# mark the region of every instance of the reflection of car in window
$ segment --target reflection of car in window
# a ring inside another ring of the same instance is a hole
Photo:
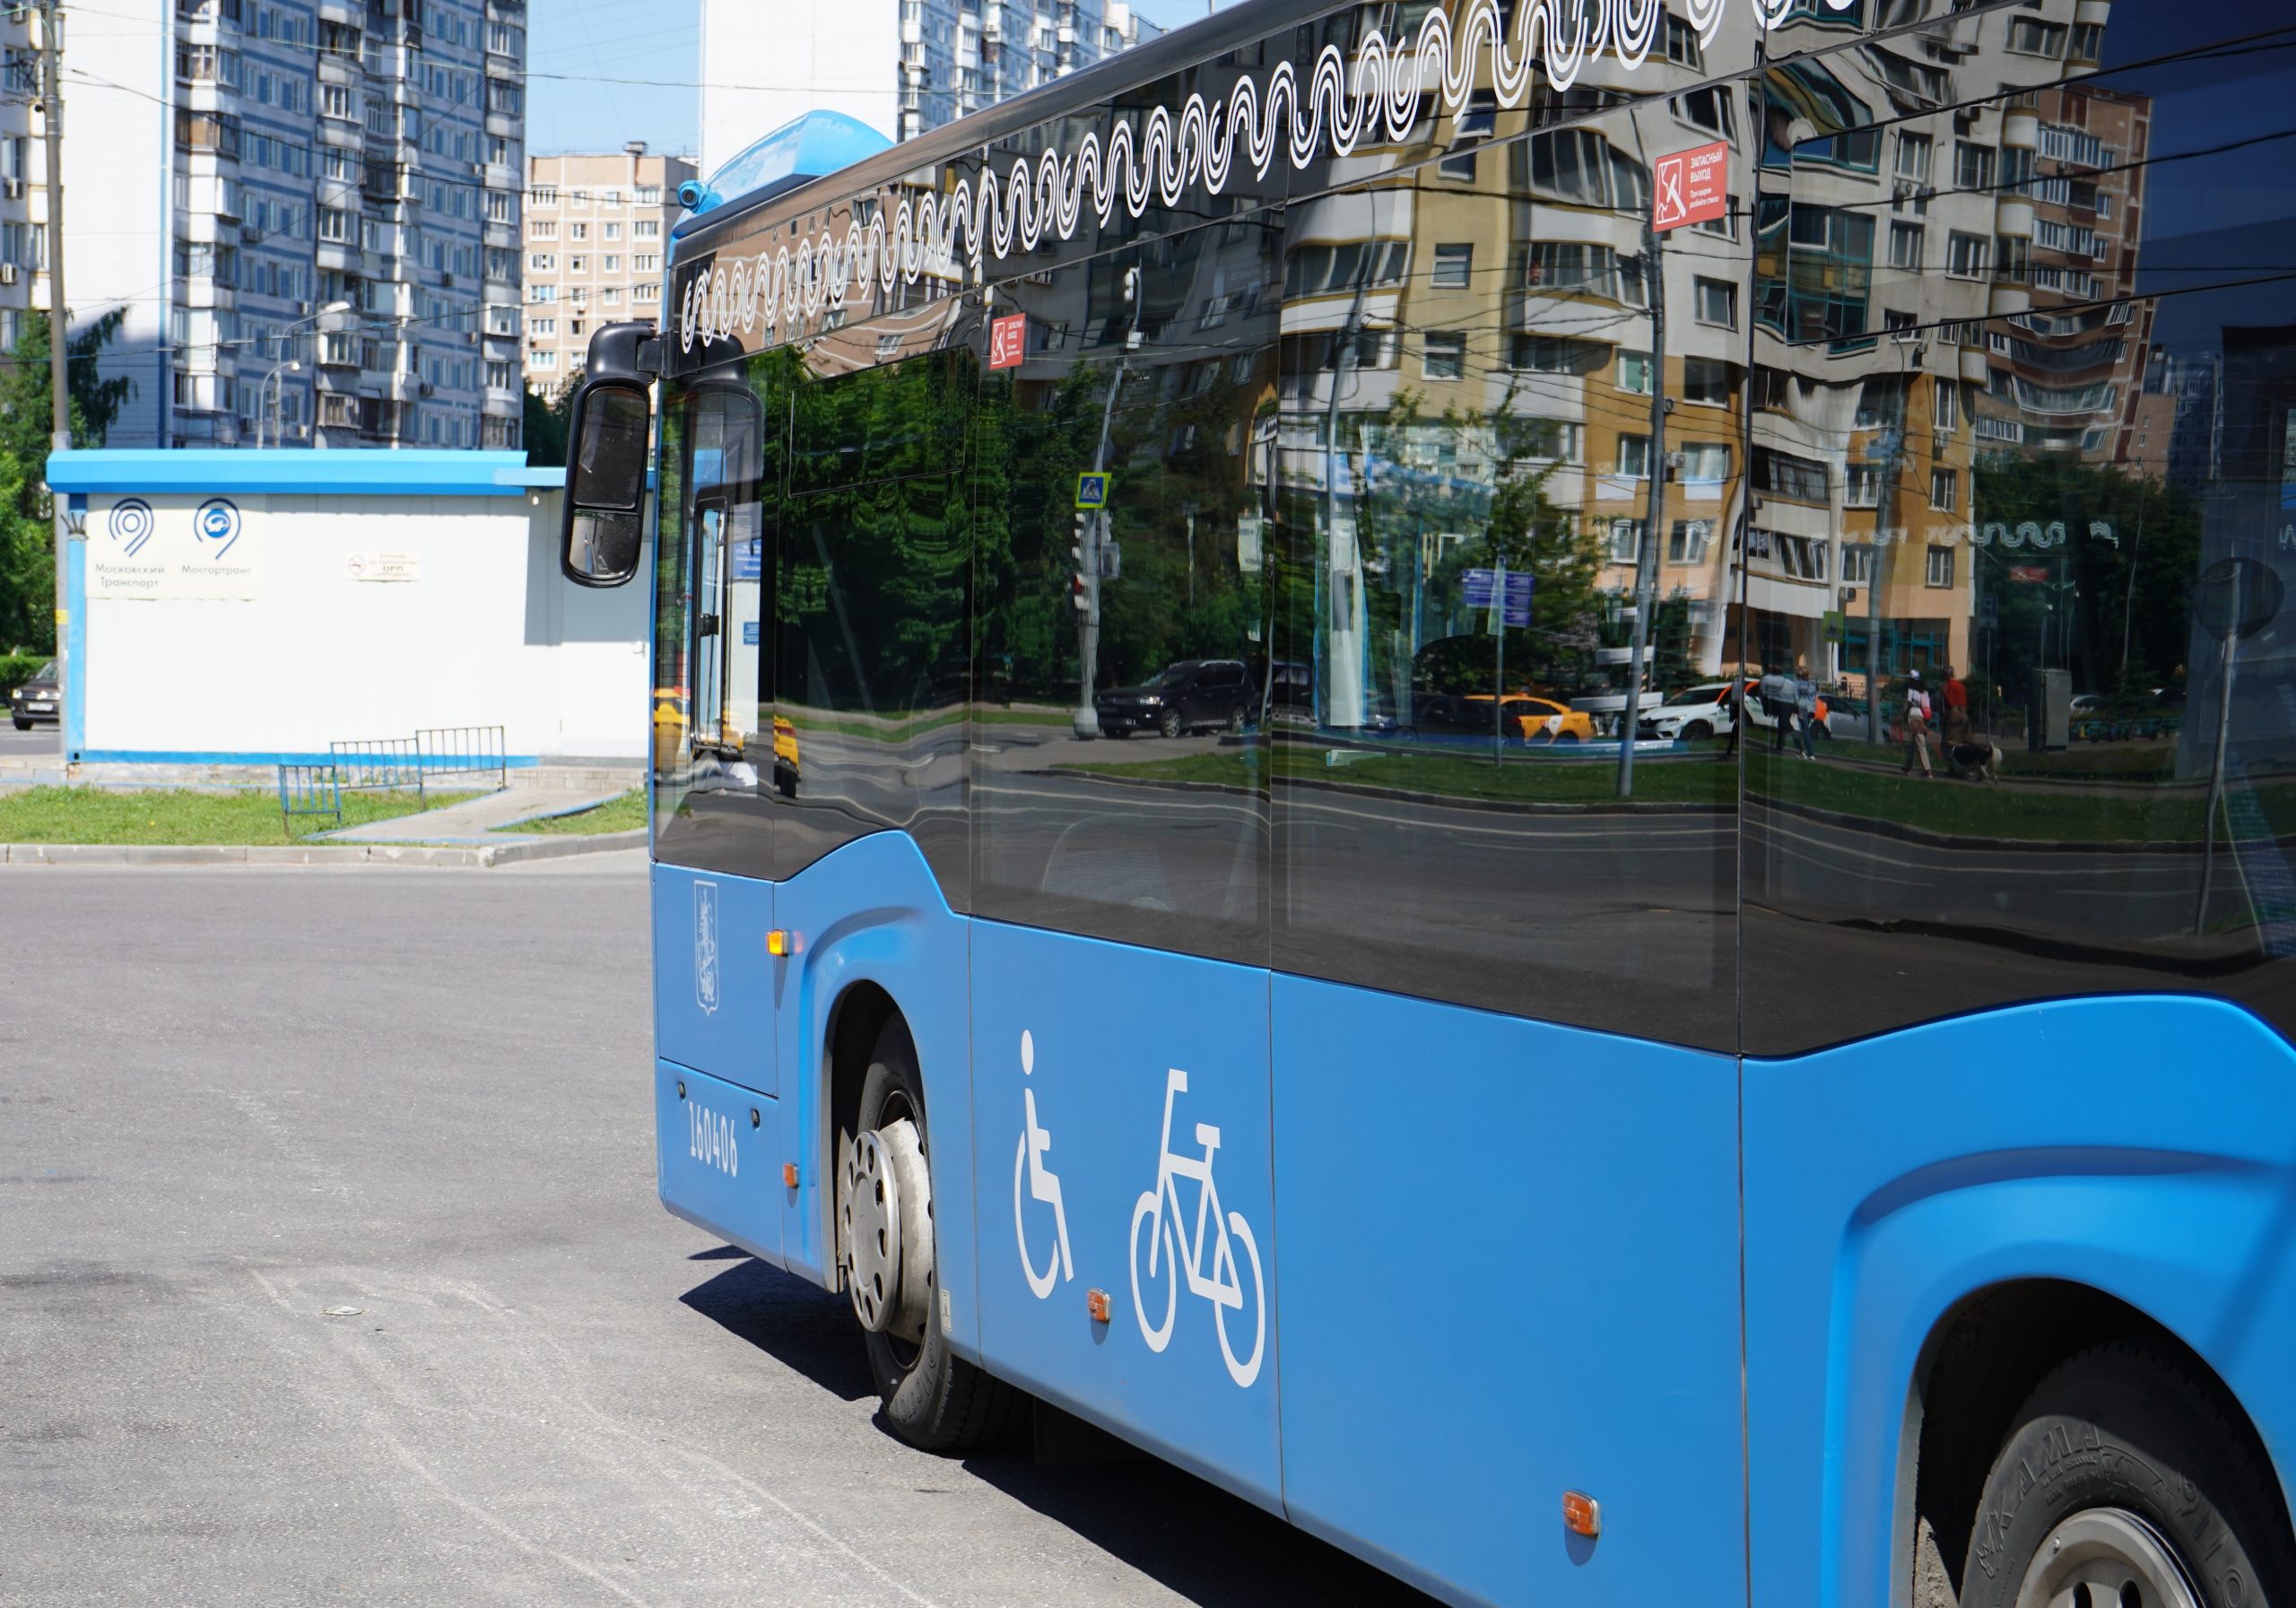
[[[1735,712],[1729,698],[1730,682],[1702,683],[1670,695],[1661,707],[1644,716],[1638,731],[1640,736],[1692,741],[1727,734],[1734,727]],[[1759,678],[1749,678],[1744,684],[1743,706],[1748,723],[1758,729],[1769,729],[1774,723],[1758,695]],[[1813,731],[1819,736],[1831,736],[1829,700],[1820,695]]]
[[[1241,660],[1189,660],[1172,663],[1153,682],[1139,686],[1115,688],[1097,695],[1094,708],[1103,734],[1125,737],[1135,731],[1151,730],[1175,738],[1194,731],[1213,728],[1240,730],[1247,723],[1253,700],[1253,684]]]

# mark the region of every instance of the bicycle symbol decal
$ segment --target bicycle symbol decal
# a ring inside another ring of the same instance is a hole
[[[1013,1187],[1013,1204],[1017,1242],[1024,1273],[1032,1292],[1040,1299],[1048,1299],[1058,1282],[1074,1277],[1059,1178],[1045,1162],[1051,1144],[1051,1134],[1039,1123],[1032,1089],[1024,1086],[1024,1127],[1016,1152]],[[1050,1205],[1055,1238],[1043,1273],[1039,1274],[1031,1251],[1022,1187],[1025,1175],[1028,1198]],[[1033,1036],[1024,1029],[1020,1043],[1023,1077],[1033,1074]]]
[[[1212,1303],[1219,1342],[1230,1374],[1239,1387],[1248,1387],[1257,1378],[1263,1358],[1266,1312],[1261,1260],[1251,1231],[1241,1213],[1222,1213],[1212,1169],[1222,1135],[1216,1126],[1196,1123],[1194,1141],[1202,1147],[1201,1159],[1174,1154],[1171,1141],[1174,1104],[1188,1087],[1186,1072],[1169,1069],[1156,1185],[1140,1195],[1132,1216],[1129,1258],[1135,1312],[1151,1352],[1163,1352],[1175,1327],[1179,1276],[1184,1273],[1189,1291]],[[1178,1191],[1182,1178],[1199,1185],[1192,1234]],[[1230,1322],[1244,1323],[1248,1310],[1249,1350],[1240,1360]],[[1163,1285],[1161,1322],[1151,1322],[1151,1300],[1160,1278]],[[1249,1291],[1239,1275],[1237,1247],[1249,1268]],[[1142,1234],[1149,1230],[1144,1276]]]

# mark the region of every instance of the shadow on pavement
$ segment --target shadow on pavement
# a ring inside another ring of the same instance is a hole
[[[794,1275],[746,1258],[682,1296],[682,1302],[840,1399],[848,1402],[875,1398],[875,1386],[848,1304]]]
[[[967,1473],[1049,1518],[1201,1608],[1278,1608],[1343,1603],[1352,1608],[1435,1608],[1434,1600],[1238,1497],[1070,1421],[1040,1461],[1026,1430],[1014,1452],[977,1456],[964,1461]],[[870,1369],[847,1303],[810,1283],[752,1260],[744,1260],[685,1294],[683,1303],[846,1402],[867,1399],[875,1394]],[[697,1261],[744,1255],[731,1247],[696,1255]]]

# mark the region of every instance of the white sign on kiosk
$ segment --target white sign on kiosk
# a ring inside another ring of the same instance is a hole
[[[90,598],[161,601],[262,598],[266,577],[265,517],[260,500],[213,497],[158,508],[141,497],[122,497],[90,508],[86,526],[86,583]]]

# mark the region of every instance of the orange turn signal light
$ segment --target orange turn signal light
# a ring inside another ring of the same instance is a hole
[[[1563,1517],[1566,1529],[1571,1533],[1590,1539],[1597,1537],[1600,1534],[1601,1523],[1599,1503],[1593,1498],[1577,1491],[1565,1491],[1562,1500]]]
[[[799,1172],[796,1164],[793,1162],[785,1162],[782,1171],[783,1179],[786,1186],[791,1188],[797,1187],[799,1181]]]
[[[1098,1289],[1091,1289],[1087,1291],[1088,1313],[1092,1321],[1102,1323],[1110,1322],[1110,1299],[1107,1291]]]
[[[796,935],[787,930],[777,928],[769,931],[766,936],[766,946],[769,955],[777,958],[785,958],[796,953],[797,944]]]

